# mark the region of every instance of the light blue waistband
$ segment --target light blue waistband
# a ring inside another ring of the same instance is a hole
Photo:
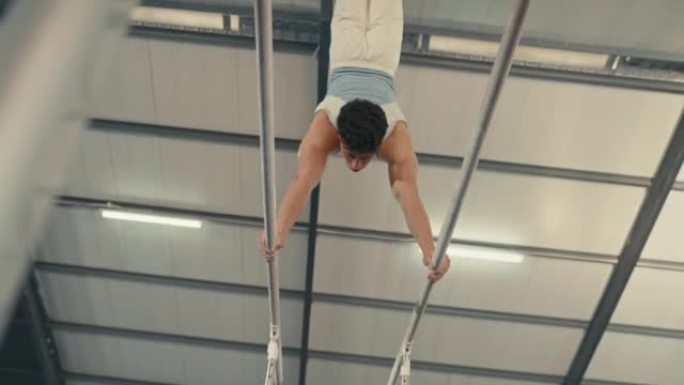
[[[333,70],[328,87],[328,95],[336,96],[347,102],[356,99],[361,99],[368,100],[380,105],[396,102],[396,98],[393,78],[384,72],[372,69],[357,67],[341,67]]]

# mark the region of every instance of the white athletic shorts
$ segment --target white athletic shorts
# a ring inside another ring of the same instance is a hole
[[[340,67],[357,67],[373,69],[382,71],[394,77],[398,66],[401,52],[403,32],[403,0],[336,0],[331,27],[330,70]]]

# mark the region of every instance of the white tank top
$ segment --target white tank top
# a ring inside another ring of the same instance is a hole
[[[317,106],[315,112],[326,111],[331,124],[337,129],[337,121],[341,108],[350,101],[357,99],[367,100],[380,106],[385,113],[388,125],[387,131],[383,139],[384,140],[390,135],[398,122],[406,122],[405,118],[396,100],[393,77],[383,72],[371,69],[356,67],[341,67],[334,70],[331,75],[327,94],[323,101]]]

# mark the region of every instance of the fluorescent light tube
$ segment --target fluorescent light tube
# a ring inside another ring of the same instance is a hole
[[[166,216],[152,215],[132,212],[113,210],[101,210],[101,214],[103,218],[113,219],[146,223],[165,225],[194,228],[202,228],[202,222],[198,220],[179,218]]]
[[[584,52],[519,45],[515,51],[514,60],[532,62],[543,64],[598,69],[606,68],[610,59],[609,55]],[[429,49],[432,51],[452,53],[493,58],[496,56],[499,46],[499,42],[494,42],[462,38],[435,35],[431,35],[429,41]]]
[[[491,261],[511,263],[521,263],[524,259],[524,255],[520,253],[489,248],[481,247],[457,245],[459,246],[450,246],[448,249],[447,254],[452,257],[456,258],[475,259]]]
[[[230,24],[230,31],[233,32],[239,32],[240,28],[240,16],[238,15],[231,14],[229,18]]]
[[[173,25],[175,26],[222,30],[224,29],[224,20],[223,15],[219,13],[214,13],[164,8],[139,6],[133,9],[129,16],[132,21]]]

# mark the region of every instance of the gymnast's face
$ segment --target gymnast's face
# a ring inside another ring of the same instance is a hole
[[[372,161],[374,154],[372,153],[366,154],[362,154],[350,151],[348,147],[342,141],[341,146],[341,152],[345,160],[347,167],[354,172],[358,172],[365,168]]]

